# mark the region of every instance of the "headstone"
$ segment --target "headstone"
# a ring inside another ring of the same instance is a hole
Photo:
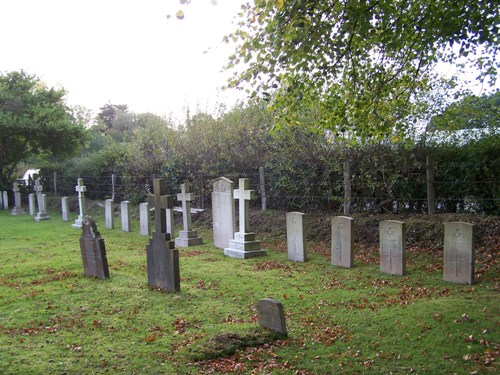
[[[131,232],[131,215],[129,207],[129,201],[122,201],[121,204],[121,217],[122,231],[125,232]]]
[[[109,229],[113,229],[114,227],[114,201],[111,199],[106,199],[105,202],[105,228]]]
[[[332,248],[331,261],[332,265],[349,268],[353,267],[354,257],[353,245],[354,241],[354,219],[346,216],[337,216],[332,218],[331,224],[332,238]]]
[[[109,278],[109,271],[104,240],[98,231],[95,221],[89,216],[86,215],[82,223],[82,235],[80,239],[80,243],[81,253],[85,275],[102,279]]]
[[[64,221],[69,221],[69,207],[68,198],[66,197],[62,197],[61,200],[62,219]]]
[[[8,210],[9,206],[8,197],[8,193],[7,191],[3,191],[2,193],[3,201],[3,208],[4,210]]]
[[[165,210],[169,208],[173,208],[173,197],[166,195],[166,191],[164,179],[154,179],[153,184],[154,195],[150,196],[150,205],[154,206],[155,218],[155,229],[147,247],[147,262],[148,284],[152,287],[171,292],[180,292],[180,284],[179,252],[175,247],[175,243],[171,239],[170,235],[166,231],[166,215]]]
[[[287,331],[285,319],[284,310],[282,303],[274,299],[270,298],[266,298],[261,300],[257,302],[257,312],[259,324],[261,327],[287,335]]]
[[[86,186],[83,185],[83,179],[78,177],[77,182],[77,186],[75,187],[75,191],[78,192],[79,214],[73,225],[72,223],[72,227],[79,228],[81,228],[83,219],[86,211],[86,202],[85,198]]]
[[[304,214],[300,212],[290,212],[286,214],[287,236],[287,240],[288,258],[290,261],[305,262],[307,259],[307,252],[305,243]]]
[[[35,196],[33,193],[29,193],[31,194],[28,194],[29,212],[30,217],[35,215]]]
[[[175,234],[174,232],[175,230],[175,225],[174,214],[173,205],[172,208],[169,208],[165,209],[166,219],[166,231],[170,236],[170,238],[174,238]]]
[[[212,202],[213,220],[213,230],[214,246],[223,249],[229,247],[229,241],[233,239],[236,231],[235,205],[233,195],[234,188],[233,187],[234,183],[230,180],[224,177],[220,177],[213,182]]]
[[[224,249],[224,254],[230,257],[244,259],[266,255],[266,251],[260,248],[260,241],[255,240],[255,233],[249,232],[249,202],[251,199],[255,199],[255,191],[249,189],[249,181],[246,177],[239,179],[239,188],[233,192],[234,198],[239,200],[239,232],[234,233],[234,239],[229,242],[229,247]]]
[[[13,187],[15,202],[14,208],[11,210],[11,214],[14,215],[21,215],[25,214],[25,210],[22,208],[21,203],[21,195],[20,190],[18,184],[18,182],[13,182]]]
[[[449,282],[467,284],[474,284],[474,225],[462,222],[450,222],[444,224],[444,256],[443,279]]]
[[[35,182],[35,190],[37,198],[38,208],[38,212],[35,218],[35,221],[39,222],[37,221],[49,220],[50,218],[46,210],[46,194],[42,194],[43,188],[43,187],[40,181],[40,178],[37,178]]]
[[[388,220],[380,222],[380,271],[384,273],[395,275],[404,275],[406,268],[405,250],[406,238],[406,226],[404,222],[392,220]]]
[[[177,194],[177,200],[182,202],[183,222],[183,230],[179,231],[179,237],[175,238],[175,245],[179,247],[186,247],[198,245],[202,244],[202,238],[198,236],[197,231],[192,230],[191,217],[191,208],[190,203],[194,198],[194,194],[190,192],[190,187],[188,183],[181,184],[181,193]]]
[[[148,203],[140,203],[139,207],[140,219],[140,235],[147,236],[151,235],[150,234],[150,214],[149,210]]]

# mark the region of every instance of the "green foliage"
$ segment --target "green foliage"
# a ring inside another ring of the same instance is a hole
[[[238,30],[226,38],[238,42],[235,54],[231,56],[227,69],[236,70],[228,86],[248,87],[252,95],[270,101],[270,108],[276,109],[277,125],[302,124],[304,115],[312,111],[317,114],[316,127],[349,135],[353,133],[364,138],[374,137],[379,139],[395,133],[404,133],[422,113],[422,107],[419,101],[435,82],[434,66],[439,60],[454,64],[458,58],[482,52],[483,56],[474,60],[483,78],[487,76],[494,82],[498,65],[496,54],[499,44],[499,9],[496,1],[485,1],[470,3],[442,0],[396,1],[392,0],[374,1],[301,0],[271,1],[257,0],[243,6]]]
[[[20,162],[32,158],[45,159],[49,157],[68,157],[74,155],[86,141],[86,134],[83,126],[73,122],[69,111],[64,102],[64,91],[45,87],[39,79],[22,71],[0,74],[0,184],[6,185],[11,182],[16,169]]]

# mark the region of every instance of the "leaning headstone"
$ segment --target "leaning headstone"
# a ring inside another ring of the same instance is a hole
[[[224,177],[220,177],[213,182],[212,202],[213,222],[213,230],[214,246],[223,249],[229,246],[229,241],[233,239],[236,230],[235,206],[233,197],[234,185],[232,181]]]
[[[155,209],[155,229],[147,247],[147,262],[148,284],[152,287],[171,292],[180,292],[180,284],[179,252],[175,247],[175,243],[171,239],[170,234],[166,233],[166,215],[165,210],[169,208],[173,208],[173,197],[166,195],[166,189],[164,179],[154,179],[153,184],[154,195],[150,196],[150,203]]]
[[[129,207],[129,201],[122,201],[121,204],[121,217],[122,231],[125,232],[131,232],[131,215]]]
[[[175,245],[179,247],[186,247],[198,245],[202,244],[202,238],[198,236],[197,231],[192,230],[191,215],[191,208],[190,203],[194,198],[194,194],[190,192],[190,187],[188,183],[181,184],[181,193],[177,194],[177,200],[182,202],[183,224],[183,230],[179,231],[179,237],[175,238]]]
[[[79,214],[73,225],[72,223],[72,227],[79,228],[81,228],[83,219],[86,211],[86,202],[85,198],[86,186],[83,185],[83,179],[78,177],[77,182],[77,186],[75,187],[75,191],[78,192]]]
[[[262,328],[264,328],[281,333],[282,334],[287,335],[286,321],[285,320],[284,309],[282,303],[274,299],[270,298],[265,298],[257,302],[257,312],[259,324]]]
[[[111,199],[106,199],[105,202],[105,228],[109,229],[113,229],[114,227],[114,201]]]
[[[33,193],[29,193],[31,194],[28,194],[29,211],[29,215],[32,216],[36,215],[35,214],[35,196]]]
[[[62,197],[61,200],[62,219],[64,221],[69,221],[69,207],[68,198],[66,197]]]
[[[224,254],[230,257],[244,259],[266,255],[266,251],[260,248],[260,241],[255,240],[255,233],[249,232],[249,201],[255,198],[255,191],[249,189],[249,181],[246,177],[239,179],[239,188],[233,191],[234,198],[239,200],[239,232],[234,233],[234,239],[229,242],[229,247],[224,249]]]
[[[25,214],[25,210],[22,208],[21,203],[21,195],[19,187],[17,182],[13,182],[13,187],[15,202],[14,208],[11,210],[11,214],[14,215],[21,215]]]
[[[40,178],[37,178],[35,182],[35,189],[37,198],[38,208],[38,212],[35,218],[35,221],[39,222],[37,221],[49,220],[50,218],[46,210],[46,194],[42,194],[43,188],[43,187],[40,181]]]
[[[462,222],[450,222],[444,224],[444,256],[443,279],[449,282],[467,284],[474,284],[474,225]]]
[[[80,239],[80,245],[84,271],[85,275],[102,279],[109,278],[109,271],[104,240],[101,236],[97,229],[95,221],[87,215],[82,222],[82,235]]]
[[[307,259],[307,251],[305,243],[305,237],[304,218],[305,214],[298,212],[290,212],[286,214],[287,236],[287,242],[288,258],[290,261],[305,262]]]
[[[147,236],[151,235],[150,234],[150,214],[149,210],[148,203],[140,203],[139,207],[140,221],[140,235]]]
[[[8,193],[7,191],[3,191],[2,193],[3,201],[3,209],[6,210],[7,210],[9,206],[8,199]]]
[[[332,238],[332,248],[331,261],[332,265],[350,268],[353,266],[354,258],[353,246],[354,238],[354,218],[343,216],[337,216],[332,218],[331,224]]]
[[[406,226],[404,222],[392,220],[388,220],[380,222],[380,271],[384,273],[395,275],[404,275],[406,270],[405,248],[406,240]]]

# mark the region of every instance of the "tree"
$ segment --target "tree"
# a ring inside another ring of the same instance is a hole
[[[418,101],[424,92],[431,90],[436,81],[435,67],[437,62],[455,63],[473,55],[481,54],[473,60],[479,70],[481,79],[489,78],[494,83],[498,61],[500,12],[497,1],[395,0],[255,0],[253,5],[244,5],[238,30],[226,38],[239,43],[226,68],[235,69],[238,64],[245,63],[229,82],[230,87],[244,87],[248,84],[250,94],[269,100],[271,109],[276,109],[277,119],[281,124],[299,124],[303,115],[312,111],[317,114],[317,127],[347,134],[355,132],[357,136],[382,138],[395,132],[404,132],[411,120],[417,118],[422,107]]]
[[[86,140],[86,133],[84,127],[73,122],[69,111],[64,102],[64,91],[46,87],[37,77],[21,71],[0,74],[0,184],[6,187],[11,183],[19,163],[33,157],[43,158],[53,156],[65,157],[73,155]]]
[[[105,125],[105,130],[108,131],[113,127],[113,121],[115,121],[119,114],[126,113],[128,109],[128,105],[115,105],[109,103],[100,108],[100,112],[98,113],[98,117]]]

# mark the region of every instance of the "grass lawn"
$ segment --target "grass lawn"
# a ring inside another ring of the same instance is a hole
[[[80,230],[71,227],[72,222],[62,222],[59,213],[51,213],[52,220],[37,223],[29,216],[12,216],[9,211],[0,211],[0,374],[72,374],[105,373],[149,374],[222,373],[330,374],[334,373],[405,374],[499,374],[500,326],[499,271],[495,262],[492,267],[476,264],[477,269],[484,269],[474,286],[445,283],[442,279],[442,257],[436,257],[436,252],[416,247],[408,248],[407,276],[387,276],[379,272],[377,247],[357,248],[356,265],[353,269],[336,268],[330,264],[327,242],[310,242],[310,260],[305,263],[292,263],[287,260],[282,237],[264,239],[268,256],[247,261],[224,257],[222,250],[213,247],[209,229],[198,230],[206,244],[180,250],[181,293],[170,294],[152,290],[147,285],[145,248],[148,239],[139,235],[139,223],[133,222],[133,233],[124,233],[118,228],[110,230],[104,228],[104,218],[100,211],[92,212],[106,245],[111,278],[104,281],[84,277],[79,245]],[[289,337],[258,346],[246,348],[226,357],[202,360],[198,354],[208,340],[226,332],[242,336],[255,334],[257,301],[266,297],[276,298],[284,304]]]

